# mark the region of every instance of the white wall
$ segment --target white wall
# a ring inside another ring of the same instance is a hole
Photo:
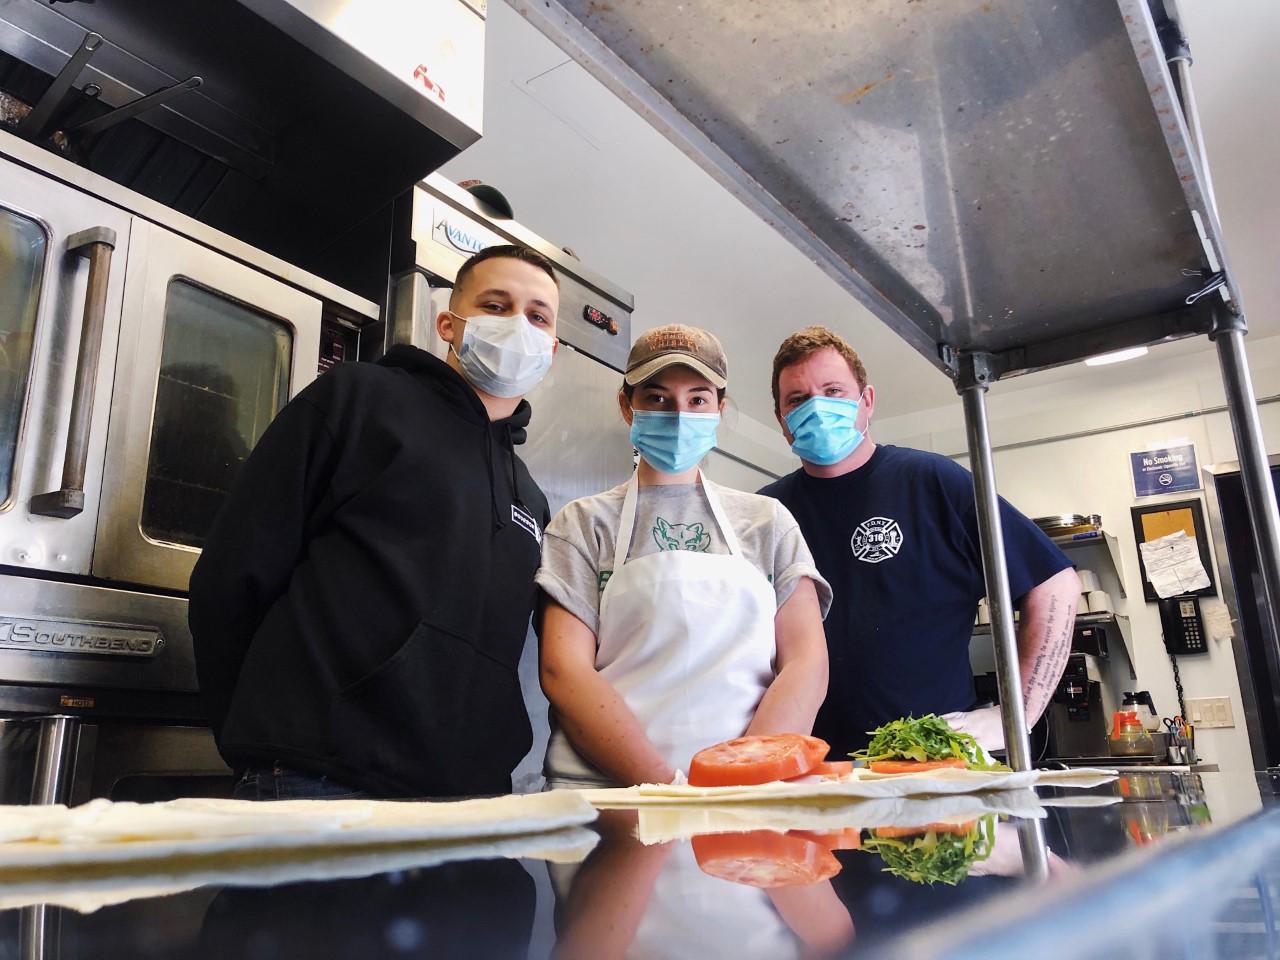
[[[1177,706],[1172,670],[1163,646],[1157,606],[1144,601],[1129,507],[1169,499],[1204,498],[1204,493],[1135,498],[1128,454],[1152,445],[1184,439],[1194,444],[1200,466],[1238,459],[1227,413],[1196,413],[1224,403],[1220,374],[1213,354],[1162,360],[1157,356],[1146,361],[1137,377],[1122,364],[1098,368],[1079,366],[1077,379],[1004,394],[998,382],[987,394],[993,446],[1026,444],[993,453],[998,489],[1019,509],[1031,517],[1064,513],[1101,514],[1105,530],[1118,538],[1127,599],[1116,598],[1117,612],[1132,618],[1137,689],[1149,689],[1161,714],[1172,715]],[[1205,759],[1226,769],[1248,770],[1252,765],[1231,646],[1214,643],[1209,655],[1178,658],[1185,697],[1229,696],[1237,726],[1197,731],[1197,747]],[[947,407],[876,423],[874,433],[879,442],[899,443],[954,456],[966,450],[961,407],[959,401]],[[1260,400],[1280,394],[1280,337],[1247,344],[1255,391]],[[1262,403],[1259,409],[1266,450],[1280,453],[1280,402]],[[1225,557],[1214,557],[1218,583],[1230,576]],[[1161,417],[1177,418],[1143,427],[1131,424]],[[893,381],[875,380],[880,391],[895,389]],[[1084,432],[1073,439],[1052,439]]]
[[[738,408],[731,390],[718,435],[718,448],[759,467],[773,476],[782,476],[800,467],[800,460],[792,454],[777,422],[762,423],[742,413]],[[771,477],[762,482],[769,482]]]

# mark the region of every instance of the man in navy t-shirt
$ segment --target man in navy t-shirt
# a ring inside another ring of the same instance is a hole
[[[977,708],[968,651],[978,603],[986,593],[971,474],[952,460],[933,453],[873,443],[866,435],[874,409],[875,394],[860,358],[844,339],[823,327],[808,327],[786,339],[772,364],[775,413],[803,468],[758,491],[780,500],[796,517],[820,571],[833,588],[834,602],[825,623],[830,665],[829,692],[812,731],[840,753],[866,746],[867,732],[892,719],[934,713],[946,716],[954,728],[971,732],[986,749],[1003,749],[1004,736],[998,707]],[[1070,647],[1080,583],[1067,557],[1027,518],[1000,499],[1011,597],[1020,612],[1017,639],[1027,720],[1033,722],[1045,711],[1063,672]]]

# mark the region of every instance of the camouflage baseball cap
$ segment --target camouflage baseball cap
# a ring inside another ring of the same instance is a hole
[[[718,389],[723,389],[727,382],[727,362],[722,346],[717,338],[706,330],[679,324],[671,324],[647,331],[639,336],[630,351],[624,382],[630,386],[638,385],[669,366],[676,365],[688,366],[707,379]]]

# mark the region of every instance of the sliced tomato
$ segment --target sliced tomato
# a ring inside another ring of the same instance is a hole
[[[827,760],[820,763],[808,772],[812,774],[831,777],[847,776],[853,772],[853,760]]]
[[[692,786],[731,786],[759,784],[806,774],[826,756],[830,745],[815,737],[793,734],[776,734],[764,736],[745,736],[703,749],[692,757],[688,774],[688,783]]]
[[[946,833],[963,836],[969,833],[975,825],[977,821],[969,821],[962,823],[932,823],[916,827],[897,827],[889,826],[876,828],[874,832],[878,837],[891,838],[898,838],[925,834],[930,832],[939,833]]]
[[[827,847],[806,837],[761,830],[742,833],[713,834],[694,836],[691,842],[696,861],[705,873],[728,881],[762,888],[809,885],[829,878],[840,871],[841,865]]]
[[[923,761],[907,760],[882,760],[870,761],[869,770],[874,773],[892,774],[915,773],[938,769],[956,768],[963,769],[967,767],[966,761],[961,758],[950,758],[942,760]]]
[[[807,839],[817,843],[830,850],[850,850],[861,849],[861,828],[850,827],[831,831],[820,832],[796,830],[788,831],[788,835]]]

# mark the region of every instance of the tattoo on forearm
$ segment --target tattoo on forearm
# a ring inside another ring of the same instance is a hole
[[[1042,712],[1057,685],[1068,656],[1074,617],[1061,615],[1073,613],[1073,604],[1065,603],[1066,611],[1060,610],[1063,605],[1058,596],[1051,596],[1048,601],[1042,636],[1034,661],[1024,677],[1023,696],[1031,714]]]

